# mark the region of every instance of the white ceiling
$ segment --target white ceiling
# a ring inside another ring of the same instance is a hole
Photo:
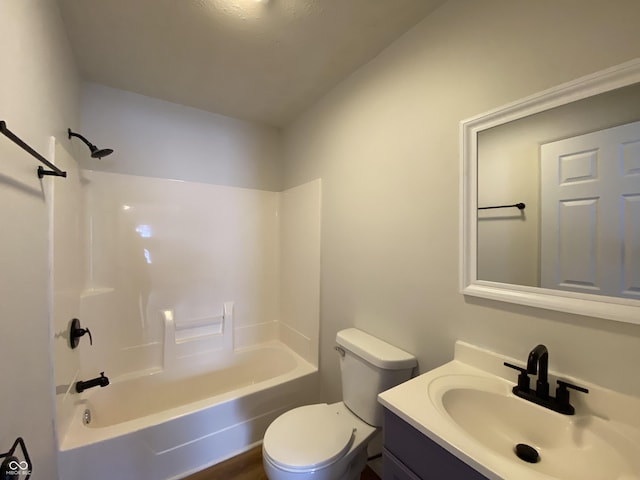
[[[374,57],[382,50],[441,4],[445,0],[58,0],[69,37],[81,75],[85,80],[225,115],[275,126],[284,126],[317,100],[341,80]]]

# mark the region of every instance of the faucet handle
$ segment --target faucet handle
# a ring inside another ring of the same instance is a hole
[[[589,393],[589,390],[586,388],[572,384],[568,382],[561,380],[557,380],[558,386],[558,390],[566,391],[568,394],[567,388],[570,388],[583,393]]]
[[[82,330],[84,330],[84,333],[88,334],[89,336],[90,345],[92,346],[92,336],[90,331],[88,327],[86,327]]]
[[[527,369],[512,364],[504,361],[504,365],[508,367],[519,371],[517,388],[518,390],[528,392],[530,388],[530,378],[529,380]]]
[[[517,370],[522,373],[527,373],[527,369],[507,362],[502,363],[508,367]]]
[[[584,393],[589,393],[588,389],[570,383],[562,380],[557,380],[558,386],[556,390],[556,400],[559,412],[572,415],[575,411],[574,407],[570,403],[570,395],[568,390],[569,388]]]
[[[86,334],[90,335],[89,336],[90,345],[92,345],[92,336],[89,328],[83,328],[81,327],[79,319],[73,318],[70,325],[69,336],[70,345],[72,349],[76,348],[78,346],[80,337],[84,336]]]

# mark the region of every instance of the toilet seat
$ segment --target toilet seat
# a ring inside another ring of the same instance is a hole
[[[344,455],[350,448],[354,438],[354,427],[347,414],[342,413],[331,406],[326,404],[317,404],[297,408],[289,411],[280,416],[270,425],[265,434],[263,444],[263,451],[270,461],[280,469],[292,472],[311,471],[323,468],[335,462]]]

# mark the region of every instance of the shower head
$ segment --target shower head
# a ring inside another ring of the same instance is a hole
[[[77,137],[85,143],[89,148],[91,152],[91,157],[94,158],[100,159],[104,157],[113,153],[113,149],[99,149],[94,145],[88,141],[85,137],[68,129],[68,137],[70,140],[73,136]]]
[[[113,153],[113,149],[108,149],[110,148],[104,149],[98,149],[97,150],[95,146],[92,150],[91,157],[94,158],[100,159]]]

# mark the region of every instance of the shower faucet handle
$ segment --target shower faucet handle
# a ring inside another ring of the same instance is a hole
[[[84,336],[85,334],[89,334],[90,345],[92,345],[92,336],[90,330],[87,328],[81,328],[79,319],[75,318],[71,322],[69,334],[70,345],[72,349],[76,348],[78,346],[80,337]]]

